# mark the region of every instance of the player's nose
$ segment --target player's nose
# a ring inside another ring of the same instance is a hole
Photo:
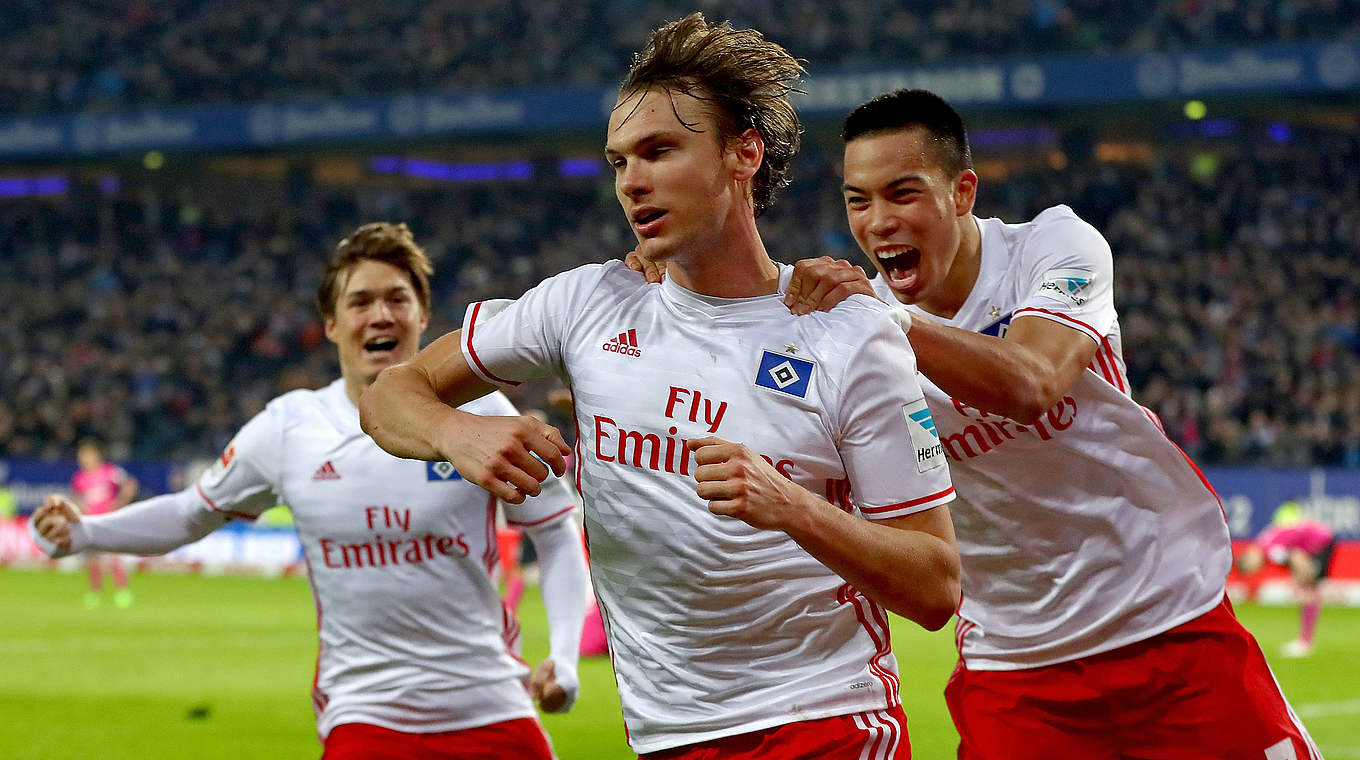
[[[645,195],[650,191],[650,182],[644,169],[636,162],[631,162],[619,171],[616,180],[618,193],[622,196],[636,199]]]
[[[370,323],[387,325],[394,322],[395,318],[392,307],[379,299],[369,313],[370,319]]]
[[[885,204],[873,203],[868,210],[869,222],[866,228],[870,234],[876,236],[884,236],[889,235],[897,229],[899,225],[897,217]]]

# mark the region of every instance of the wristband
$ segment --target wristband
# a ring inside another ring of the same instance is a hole
[[[904,335],[908,334],[912,325],[912,314],[908,309],[896,305],[893,309],[897,322]]]

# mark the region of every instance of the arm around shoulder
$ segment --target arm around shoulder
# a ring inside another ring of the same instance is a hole
[[[951,397],[980,410],[1003,415],[1024,424],[1032,423],[1059,401],[1094,357],[1098,344],[1084,333],[1046,318],[1027,316],[1013,320],[1004,339],[922,320],[913,320],[910,337],[921,373]]]

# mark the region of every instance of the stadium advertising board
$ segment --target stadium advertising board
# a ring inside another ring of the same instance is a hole
[[[1360,542],[1360,470],[1274,470],[1262,468],[1209,468],[1203,472],[1220,496],[1233,539],[1248,539],[1263,530],[1281,503],[1294,500],[1307,513],[1332,526],[1338,537],[1347,542]],[[234,522],[205,538],[148,564],[253,572],[285,572],[297,568],[303,559],[295,532],[288,526]],[[42,557],[28,539],[22,516],[37,508],[47,493],[67,491],[76,466],[74,461],[0,460],[0,489],[7,489],[21,518],[0,520],[0,562],[33,562]],[[142,462],[124,465],[142,483],[141,497],[165,492],[184,479],[183,470],[171,464]]]

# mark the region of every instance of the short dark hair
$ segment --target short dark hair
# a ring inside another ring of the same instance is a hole
[[[967,131],[961,116],[947,101],[930,91],[915,89],[900,89],[877,97],[859,106],[846,117],[842,130],[842,139],[846,144],[860,137],[917,128],[923,128],[931,138],[936,159],[948,173],[955,174],[974,167]]]
[[[789,183],[789,167],[800,146],[802,126],[788,98],[791,92],[802,92],[796,87],[804,66],[781,46],[767,40],[755,29],[734,29],[729,22],[709,24],[701,13],[696,12],[678,21],[668,23],[653,32],[645,48],[636,54],[620,88],[620,94],[644,91],[652,86],[686,94],[714,104],[720,143],[737,137],[752,127],[760,134],[765,146],[764,159],[752,182],[753,201],[757,217],[772,205],[779,190]]]
[[[409,277],[423,311],[429,314],[431,298],[428,277],[434,270],[425,251],[415,242],[413,234],[405,223],[373,222],[360,227],[338,243],[328,262],[317,295],[317,305],[322,317],[334,317],[342,276],[362,261],[373,260],[389,264],[405,272]]]

